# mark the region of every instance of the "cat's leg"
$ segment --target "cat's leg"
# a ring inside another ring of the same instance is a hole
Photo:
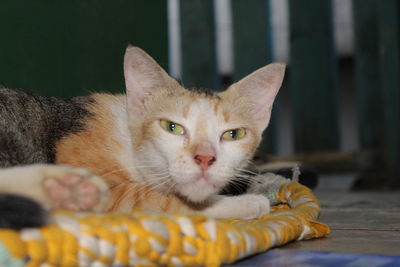
[[[82,168],[76,168],[67,166],[57,165],[38,164],[19,167],[6,168],[0,170],[0,192],[15,194],[27,197],[37,201],[48,209],[66,209],[76,211],[100,211],[104,210],[108,199],[108,188],[105,182],[99,177],[93,175],[88,171]]]
[[[244,195],[232,196],[215,195],[210,201],[210,205],[201,212],[204,215],[216,218],[233,218],[254,219],[259,217],[270,212],[270,203],[267,197],[257,194],[242,194]]]

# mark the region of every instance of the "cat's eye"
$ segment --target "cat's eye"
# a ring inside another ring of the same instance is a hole
[[[174,122],[162,119],[161,121],[160,119],[160,124],[163,129],[168,132],[177,135],[182,135],[186,132],[185,131],[184,127],[179,124],[178,124]]]
[[[222,138],[223,140],[232,141],[238,140],[243,138],[246,134],[246,130],[243,128],[239,128],[235,129],[232,129],[224,132],[222,136]]]

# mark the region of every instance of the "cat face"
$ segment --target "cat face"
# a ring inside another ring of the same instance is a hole
[[[137,166],[145,181],[162,190],[168,191],[182,196],[193,202],[200,202],[217,193],[243,169],[251,158],[260,142],[263,130],[268,124],[273,101],[283,79],[284,65],[278,64],[270,65],[250,75],[221,93],[208,93],[192,91],[183,88],[157,65],[154,60],[137,47],[129,47],[125,56],[125,74],[130,127],[133,141],[133,148],[137,157]]]
[[[216,193],[232,179],[239,170],[245,166],[257,147],[260,139],[260,135],[250,117],[243,113],[223,97],[218,95],[208,96],[187,91],[174,94],[159,94],[147,100],[146,106],[148,111],[143,120],[141,128],[137,127],[130,128],[135,132],[135,150],[140,151],[139,156],[140,166],[153,166],[144,168],[145,177],[149,182],[160,183],[165,183],[165,187],[169,188],[193,201],[201,201]]]

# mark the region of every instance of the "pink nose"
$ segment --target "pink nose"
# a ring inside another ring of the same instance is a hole
[[[203,171],[207,170],[209,166],[211,166],[216,160],[216,158],[214,156],[210,155],[195,155],[194,159],[195,161],[200,167]]]

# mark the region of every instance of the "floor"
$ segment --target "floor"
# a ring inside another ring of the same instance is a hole
[[[354,192],[350,193],[344,192],[320,192],[316,192],[323,206],[320,221],[326,223],[330,226],[332,233],[326,238],[301,242],[294,242],[280,249],[295,250],[318,251],[348,253],[365,253],[400,256],[400,192]]]
[[[328,224],[331,229],[331,234],[325,238],[306,241],[297,241],[255,256],[232,265],[236,267],[259,266],[348,266],[372,267],[389,266],[400,266],[400,192],[350,192],[341,187],[334,190],[326,190],[329,186],[325,184],[318,187],[315,192],[323,206],[320,221]],[[346,178],[351,180],[351,175]],[[325,181],[329,184],[329,180]]]

